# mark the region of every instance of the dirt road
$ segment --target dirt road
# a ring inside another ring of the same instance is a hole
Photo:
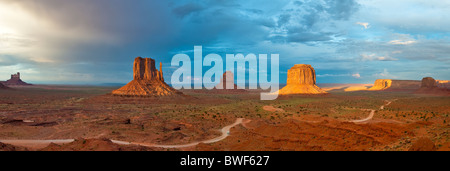
[[[187,144],[175,145],[163,145],[144,143],[134,142],[130,142],[115,140],[110,139],[114,143],[122,145],[139,145],[149,147],[171,148],[182,148],[195,146],[201,143],[207,143],[205,144],[217,142],[222,140],[229,136],[229,132],[231,128],[237,125],[242,124],[244,118],[238,118],[233,124],[225,126],[221,130],[222,135],[218,137],[211,139]],[[47,146],[51,143],[60,144],[70,143],[74,141],[74,139],[57,139],[53,140],[0,140],[0,142],[13,145],[32,148],[38,149],[39,148],[43,148]]]
[[[238,118],[233,124],[225,126],[221,130],[222,135],[218,137],[212,139],[185,144],[177,145],[164,145],[145,143],[133,142],[129,142],[117,140],[110,140],[114,143],[122,145],[137,145],[149,147],[172,148],[183,148],[195,146],[201,143],[214,143],[222,140],[228,137],[230,132],[229,132],[231,128],[235,126],[243,123],[244,118]],[[0,142],[13,145],[26,147],[38,149],[39,148],[43,148],[49,145],[50,143],[61,144],[69,143],[74,141],[74,139],[56,139],[52,140],[0,140]],[[365,109],[370,111],[369,117],[359,120],[355,120],[349,121],[355,123],[361,123],[366,122],[372,119],[374,115],[376,110],[370,109]],[[378,110],[383,110],[385,106],[387,106],[397,99],[392,100],[383,105]]]
[[[374,115],[376,110],[370,109],[364,109],[366,110],[370,110],[370,113],[368,117],[364,119],[358,120],[353,120],[349,122],[358,123],[366,122],[372,119]],[[379,109],[382,110],[384,109],[384,107],[389,105],[394,101],[398,99],[394,99],[394,100],[389,101],[388,100],[386,104],[381,106]]]

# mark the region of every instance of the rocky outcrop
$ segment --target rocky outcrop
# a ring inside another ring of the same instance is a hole
[[[134,72],[134,79],[126,85],[116,90],[112,91],[112,95],[129,96],[146,96],[155,97],[176,95],[181,93],[171,87],[164,82],[163,74],[162,69],[162,63],[160,63],[160,70],[157,70],[155,66],[155,60],[150,58],[145,58],[137,57],[134,62],[133,68]]]
[[[234,76],[233,72],[229,71],[227,71],[223,73],[220,83],[215,86],[211,91],[211,93],[226,94],[227,94],[246,93],[247,91],[246,90],[241,88],[236,85],[234,80]],[[227,87],[227,84],[232,85],[229,87]]]
[[[421,81],[415,80],[401,80],[383,79],[377,79],[375,82],[373,87],[369,88],[369,90],[376,91],[380,90],[384,90],[391,89],[389,90],[395,89],[399,90],[400,89],[419,89],[421,84]]]
[[[215,86],[215,89],[234,90],[242,90],[244,89],[240,89],[235,83],[234,80],[234,76],[233,72],[229,71],[225,71],[227,72],[224,72],[222,77],[220,83]],[[227,84],[232,86],[228,87],[227,87]]]
[[[420,138],[415,142],[414,142],[412,146],[407,150],[410,151],[436,151],[437,148],[436,147],[433,141],[432,141],[428,138]]]
[[[369,90],[384,90],[390,87],[391,87],[392,83],[392,80],[388,79],[377,79],[375,82],[373,87],[369,88]]]
[[[439,84],[440,83],[433,78],[431,77],[425,77],[424,79],[423,77],[421,84],[421,88],[416,91],[415,93],[422,94],[429,94],[440,95],[449,96],[450,94],[450,89],[445,87],[442,87],[438,86]]]
[[[229,71],[227,71],[223,73],[220,83],[215,86],[216,89],[238,89],[237,85],[234,82],[234,76],[233,72]],[[231,87],[227,87],[227,83],[229,85],[231,85]]]
[[[38,150],[41,151],[151,151],[162,150],[159,148],[154,148],[135,145],[120,145],[116,143],[113,143],[112,140],[104,138],[98,138],[87,139],[80,138],[76,139],[72,142],[64,144],[60,144],[51,143],[46,147]]]
[[[9,88],[1,83],[0,84],[0,89],[7,89]]]
[[[27,83],[21,80],[20,75],[20,74],[18,71],[17,74],[11,74],[11,78],[8,80],[4,82],[2,82],[4,85],[9,86],[24,86],[33,85],[28,83]]]
[[[326,94],[327,92],[323,90],[316,85],[316,76],[314,68],[310,65],[304,64],[297,64],[292,67],[292,68],[288,70],[287,79],[287,84],[285,87],[278,91],[279,95],[301,94]]]
[[[0,142],[0,151],[28,151],[30,150],[24,147],[15,146],[10,144],[5,144]]]
[[[423,77],[421,84],[421,88],[437,88],[437,84],[435,79],[431,77],[425,77],[424,79]]]
[[[392,80],[392,84],[390,88],[393,89],[419,89],[421,84],[421,81],[417,80]]]

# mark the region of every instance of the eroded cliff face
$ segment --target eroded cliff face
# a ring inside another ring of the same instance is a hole
[[[134,79],[122,88],[112,91],[112,95],[129,96],[168,96],[178,94],[182,94],[171,87],[164,82],[162,68],[160,62],[160,70],[157,70],[155,66],[155,60],[150,58],[145,58],[137,57],[134,62],[133,68],[134,72]]]
[[[415,93],[422,94],[432,94],[437,95],[450,96],[450,89],[446,87],[445,86],[446,83],[448,83],[448,81],[436,81],[434,78],[430,77],[425,77],[424,79],[423,77],[421,84],[421,88],[416,91]]]
[[[21,80],[19,71],[17,74],[12,74],[10,79],[1,83],[5,85],[6,86],[26,86],[33,85],[28,83],[27,83]]]
[[[287,85],[299,85],[297,84],[304,85],[315,85],[316,83],[316,76],[314,68],[310,65],[304,64],[297,64],[292,67],[292,68],[288,70]]]
[[[401,80],[383,79],[377,79],[375,82],[373,87],[369,88],[369,90],[377,91],[378,90],[397,89],[419,89],[421,84],[421,81],[415,80]]]
[[[288,71],[287,85],[279,91],[279,95],[301,94],[326,94],[327,92],[323,90],[316,85],[316,74],[314,69],[311,65],[303,64],[296,64],[290,69]]]
[[[390,87],[391,87],[392,83],[392,80],[390,79],[377,79],[375,82],[373,87],[369,88],[369,90],[384,90]]]
[[[430,77],[426,77],[422,79],[421,84],[421,88],[436,88],[438,87],[437,84],[436,80],[434,78]]]
[[[158,71],[155,66],[155,60],[150,58],[143,58],[139,57],[135,59],[134,64],[133,71],[134,69],[134,80],[143,80],[156,81],[160,81],[164,82],[164,81],[161,69],[161,62],[160,65],[160,70]]]

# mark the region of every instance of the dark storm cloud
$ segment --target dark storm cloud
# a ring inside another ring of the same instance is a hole
[[[329,41],[334,37],[342,35],[339,31],[331,32],[329,29],[334,27],[334,22],[342,20],[343,21],[347,20],[355,13],[359,10],[359,4],[352,0],[337,0],[314,1],[305,0],[303,1],[297,1],[291,2],[295,5],[283,10],[277,20],[278,25],[274,28],[280,32],[277,36],[269,36],[273,42],[290,42],[305,43]]]
[[[289,14],[284,14],[280,16],[278,20],[278,25],[279,27],[284,25],[285,24],[289,22],[291,15]]]
[[[189,3],[180,6],[173,9],[173,12],[178,16],[183,17],[192,13],[203,10],[204,8],[204,7],[198,4],[194,3]]]
[[[441,18],[446,15],[432,13],[436,11],[445,11],[445,4],[435,6],[429,13],[417,15],[420,10],[410,9],[403,15],[396,15],[398,6],[402,6],[406,2],[374,0],[359,4],[357,0],[278,0],[260,0],[256,1],[222,0],[195,1],[183,0],[164,1],[154,0],[144,1],[100,0],[41,0],[3,0],[0,4],[4,3],[17,5],[35,17],[29,26],[25,24],[26,33],[8,36],[16,41],[7,41],[9,45],[20,47],[5,52],[0,45],[0,66],[20,66],[34,71],[36,78],[51,78],[52,73],[63,73],[57,81],[72,80],[88,82],[92,80],[107,82],[115,81],[126,82],[132,77],[132,62],[135,56],[151,57],[164,63],[163,70],[170,74],[174,69],[169,66],[171,58],[175,53],[185,52],[192,56],[193,45],[203,45],[204,54],[217,53],[223,55],[227,53],[280,53],[281,71],[285,71],[290,68],[292,63],[307,63],[314,64],[321,75],[335,75],[348,76],[357,73],[367,80],[372,79],[368,75],[380,74],[386,68],[389,72],[393,71],[406,61],[413,68],[426,61],[438,62],[436,68],[449,63],[448,21]],[[375,6],[373,11],[361,7],[372,2]],[[367,23],[368,28],[362,28],[357,22]],[[388,36],[399,32],[407,36]],[[170,80],[170,75],[165,73],[166,80]],[[390,4],[400,4],[393,8]],[[413,7],[421,8],[424,4]],[[378,9],[384,13],[376,13]],[[440,30],[438,35],[434,30]]]
[[[357,12],[360,6],[355,0],[327,0],[325,1],[328,6],[329,7],[324,8],[331,17],[331,18],[339,20],[346,20],[356,12]],[[318,8],[322,9],[321,5],[320,7],[319,5]]]
[[[20,64],[36,64],[36,62],[35,61],[29,60],[25,58],[16,58],[15,56],[11,55],[4,55],[0,54],[0,67],[5,66],[12,66]]]

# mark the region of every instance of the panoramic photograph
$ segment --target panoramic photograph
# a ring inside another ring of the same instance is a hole
[[[301,151],[450,151],[450,1],[438,0],[245,0],[159,0],[137,1],[102,0],[0,0],[0,151],[160,151],[191,152],[220,152]],[[192,158],[187,155],[172,162],[182,165],[205,165],[208,169],[214,164],[243,165],[232,156],[216,158]],[[249,165],[265,165],[271,162],[270,154],[253,158],[240,157]]]

